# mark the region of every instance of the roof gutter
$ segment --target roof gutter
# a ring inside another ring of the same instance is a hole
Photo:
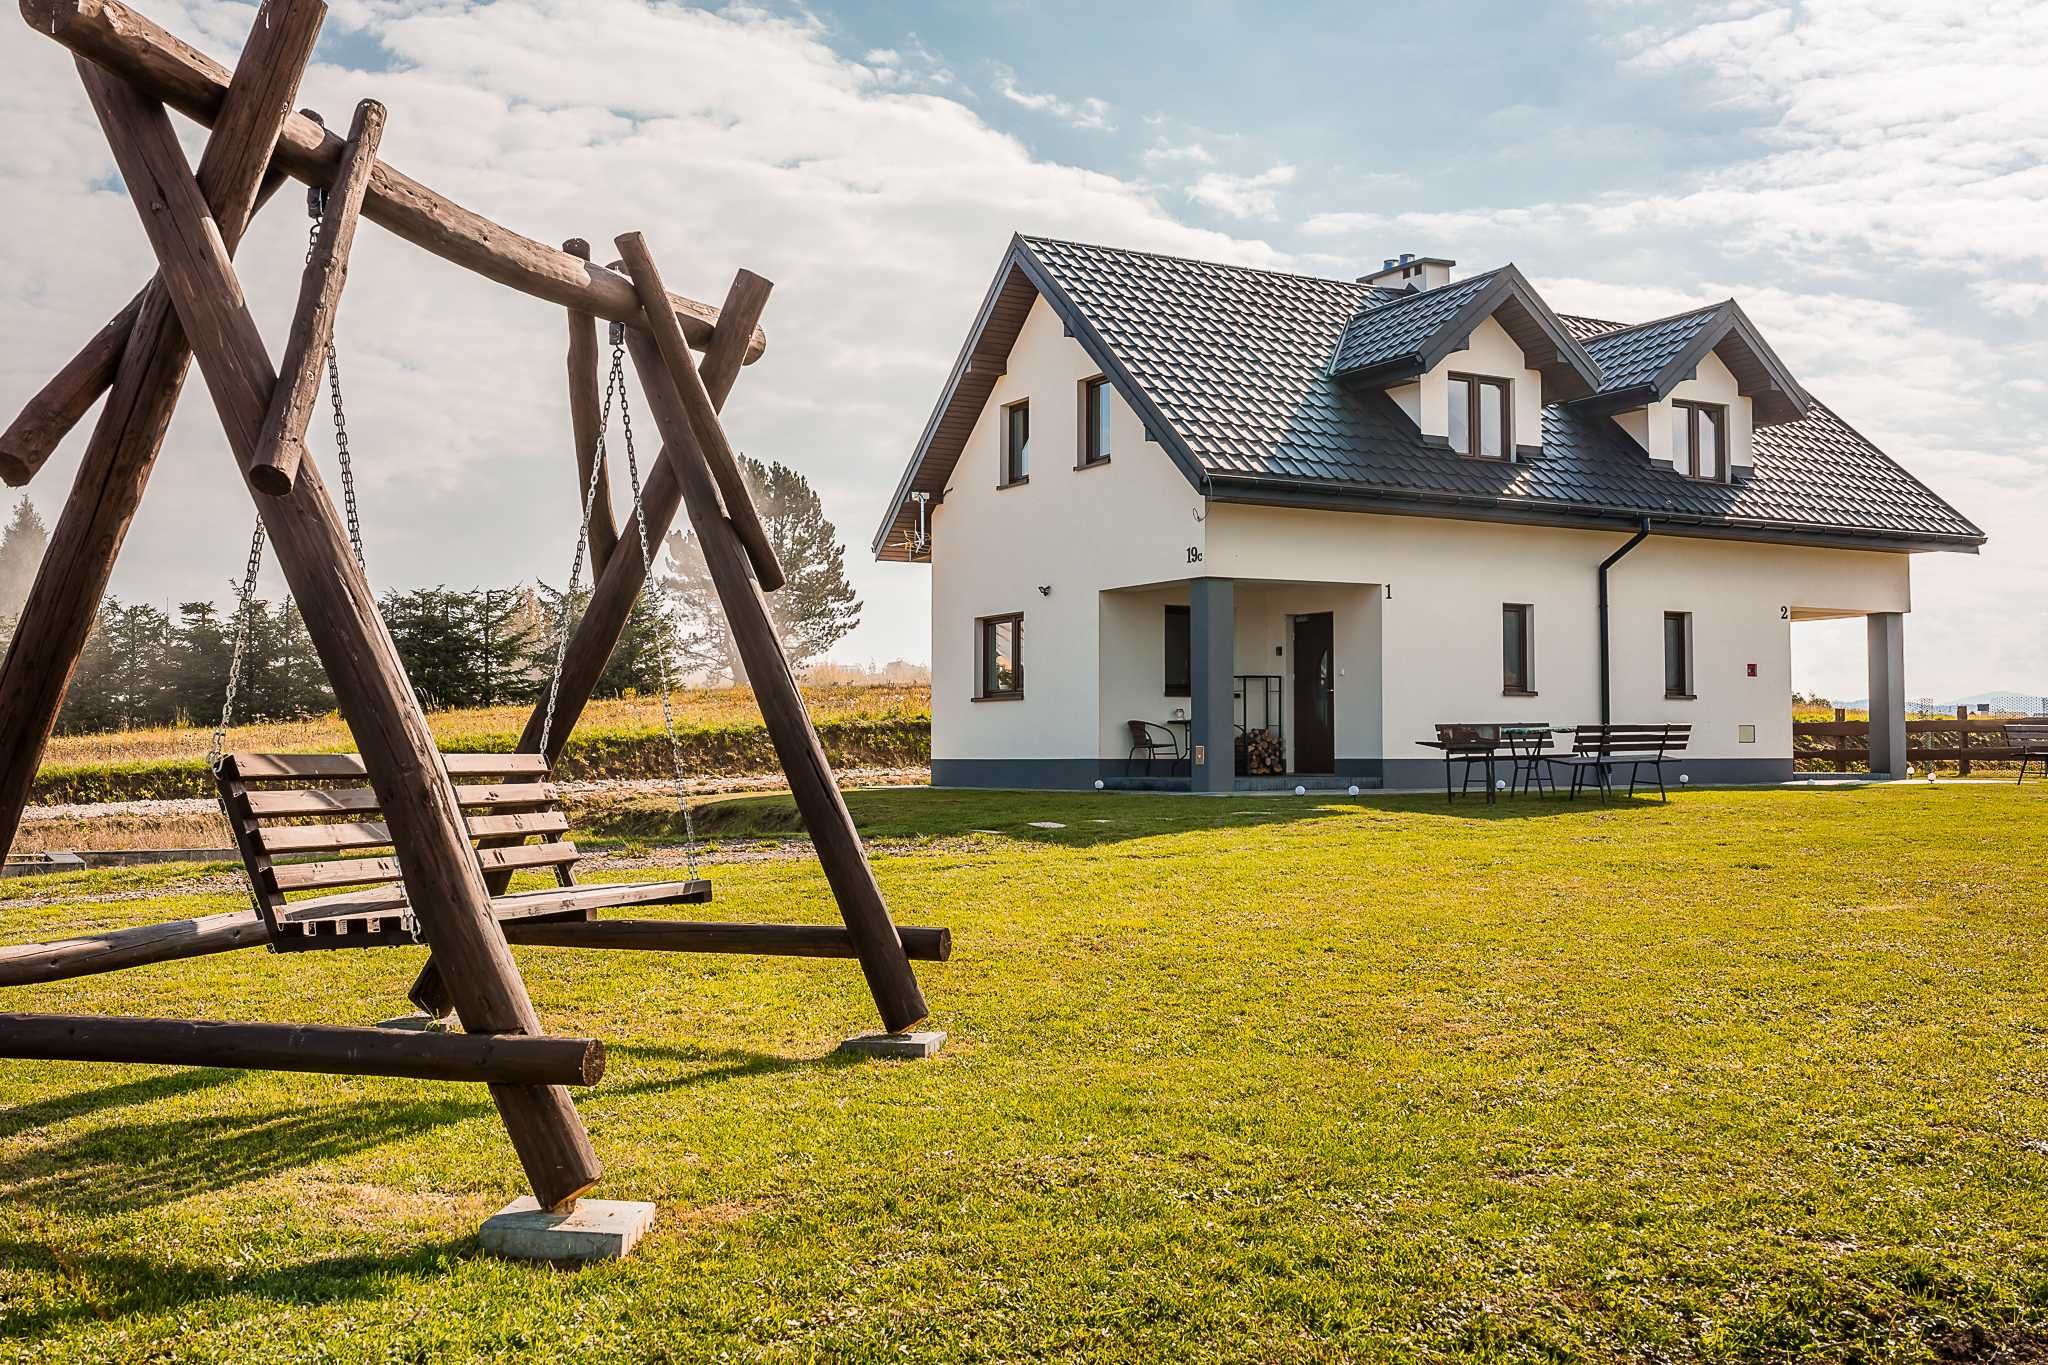
[[[1229,502],[1309,506],[1348,511],[1396,513],[1412,509],[1419,515],[1457,515],[1449,509],[1462,509],[1480,519],[1591,530],[1612,529],[1617,521],[1631,524],[1647,517],[1669,528],[1692,528],[1703,534],[1833,548],[1862,549],[1940,550],[1974,553],[1987,537],[1948,533],[1899,531],[1881,528],[1809,527],[1754,518],[1723,517],[1665,509],[1650,513],[1571,501],[1413,490],[1267,475],[1210,475],[1210,497]]]
[[[1609,571],[1651,535],[1651,523],[1649,517],[1642,517],[1635,535],[1600,563],[1597,574],[1598,583],[1600,716],[1602,725],[1612,725]]]

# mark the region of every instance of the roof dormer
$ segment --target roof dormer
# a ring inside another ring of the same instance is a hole
[[[1520,352],[1525,367],[1541,376],[1540,404],[1562,403],[1596,394],[1600,383],[1599,368],[1513,264],[1493,271],[1388,301],[1377,295],[1361,304],[1348,323],[1330,365],[1331,377],[1367,387],[1384,388],[1420,378],[1441,367],[1448,358],[1469,348],[1480,324],[1492,320]]]
[[[1577,401],[1582,410],[1616,415],[1672,399],[1680,385],[1698,380],[1701,366],[1710,356],[1731,376],[1738,392],[1750,402],[1758,428],[1795,420],[1807,413],[1812,401],[1733,299],[1715,305],[1642,324],[1614,328],[1584,341],[1584,349],[1599,366],[1601,378],[1595,394]]]

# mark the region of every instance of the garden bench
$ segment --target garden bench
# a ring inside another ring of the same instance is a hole
[[[1566,767],[1572,774],[1570,795],[1574,800],[1589,776],[1597,783],[1603,802],[1612,793],[1614,769],[1627,765],[1631,772],[1628,795],[1632,798],[1641,772],[1646,766],[1654,775],[1662,799],[1669,801],[1661,770],[1663,764],[1682,756],[1689,740],[1690,724],[1598,724],[1575,727],[1573,752],[1548,758],[1549,763]]]
[[[2020,772],[2016,781],[2023,782],[2028,765],[2033,762],[2042,762],[2044,772],[2048,772],[2048,724],[2037,723],[2005,724],[2003,733],[2009,745],[2016,750],[2021,761]]]

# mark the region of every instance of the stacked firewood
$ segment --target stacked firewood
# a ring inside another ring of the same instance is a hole
[[[1244,770],[1249,775],[1269,775],[1283,773],[1287,770],[1284,745],[1278,734],[1268,729],[1260,728],[1249,731],[1244,740]]]

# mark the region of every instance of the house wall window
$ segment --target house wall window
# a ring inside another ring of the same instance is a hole
[[[1453,373],[1449,378],[1449,444],[1454,452],[1477,458],[1507,460],[1513,451],[1511,380]]]
[[[1692,634],[1692,614],[1684,612],[1665,612],[1663,618],[1665,692],[1667,699],[1693,699],[1694,693]]]
[[[1003,422],[1001,488],[1028,481],[1029,468],[1030,413],[1028,400],[1008,404],[1002,410]]]
[[[1528,604],[1503,604],[1503,692],[1507,695],[1534,695],[1533,662],[1533,607]]]
[[[1022,630],[1022,613],[977,619],[977,641],[976,700],[1014,699],[1023,697]]]
[[[1191,695],[1191,616],[1189,606],[1169,605],[1164,608],[1164,695],[1185,697]]]
[[[1110,459],[1110,424],[1113,392],[1106,378],[1099,376],[1082,381],[1079,405],[1080,427],[1076,464],[1079,469],[1105,463]]]
[[[1720,482],[1728,478],[1727,411],[1725,406],[1673,400],[1672,459],[1675,468],[1696,479]]]

